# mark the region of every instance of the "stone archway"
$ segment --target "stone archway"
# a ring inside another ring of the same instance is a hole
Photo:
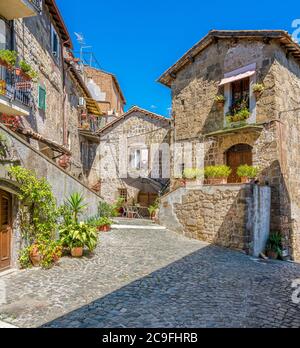
[[[250,165],[250,167],[253,163],[253,157],[252,152],[253,148],[250,145],[241,143],[242,144],[237,144],[229,148],[225,153],[226,163],[232,170],[232,172],[228,179],[228,183],[240,183],[241,181],[237,174],[237,170],[240,165]]]

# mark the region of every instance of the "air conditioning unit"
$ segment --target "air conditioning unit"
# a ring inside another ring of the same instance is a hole
[[[85,108],[86,106],[86,102],[85,98],[81,97],[80,96],[78,106],[82,108]]]

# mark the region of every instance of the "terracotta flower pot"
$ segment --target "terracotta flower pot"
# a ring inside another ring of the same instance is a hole
[[[15,71],[16,75],[19,76],[20,76],[22,71],[21,70],[20,68],[16,68]]]
[[[104,226],[100,226],[99,225],[98,230],[102,232],[107,232],[111,231],[111,226],[109,225],[105,225]]]
[[[71,249],[71,256],[77,258],[79,258],[83,256],[83,247],[75,247]]]
[[[227,184],[227,178],[208,178],[207,180],[207,184],[210,185],[222,185]]]
[[[271,259],[277,260],[279,255],[277,252],[270,250],[267,251],[267,256]]]
[[[250,178],[246,177],[241,177],[241,182],[242,184],[246,184],[250,183]]]
[[[224,109],[225,101],[221,101],[217,102],[216,106],[217,104],[217,108],[220,112],[221,111]]]
[[[37,247],[33,247],[30,254],[30,259],[34,267],[38,267],[39,266],[42,259],[42,257]]]

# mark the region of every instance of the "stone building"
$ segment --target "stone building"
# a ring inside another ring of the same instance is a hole
[[[126,104],[126,101],[116,76],[113,74],[89,66],[85,66],[85,71],[87,75],[88,80],[87,85],[93,97],[97,101],[103,115],[102,118],[102,126],[106,125],[115,119],[124,114],[124,108]]]
[[[172,143],[202,143],[204,147],[204,165],[228,164],[233,170],[225,189],[219,187],[203,188],[193,193],[184,192],[182,197],[187,195],[182,201],[177,197],[181,216],[175,214],[180,222],[182,229],[193,237],[211,241],[218,240],[219,244],[249,251],[249,246],[253,241],[247,227],[247,221],[245,205],[250,194],[244,193],[245,185],[241,185],[236,174],[237,167],[242,164],[258,166],[260,170],[259,181],[261,185],[269,185],[272,191],[271,198],[271,231],[280,231],[283,235],[285,252],[295,260],[300,260],[300,198],[299,194],[300,144],[299,140],[300,132],[299,116],[300,104],[300,46],[292,40],[287,32],[279,30],[259,31],[212,31],[192,48],[160,77],[160,82],[172,90],[174,129],[172,136]],[[242,101],[247,111],[247,117],[243,121],[228,117]],[[223,95],[226,101],[224,107],[219,108],[215,100],[216,95]],[[172,169],[172,188],[176,187],[176,166],[184,166],[178,162]],[[253,85],[262,83],[264,88],[261,94],[254,94]],[[195,219],[187,221],[192,211],[196,215]],[[222,227],[230,226],[230,236],[226,236],[229,232]],[[219,201],[223,202],[222,206],[215,205]],[[241,214],[241,220],[234,219]],[[187,208],[185,215],[182,207]],[[201,203],[207,207],[201,208]],[[204,209],[199,215],[199,209]]]
[[[98,105],[92,97],[87,87],[83,69],[71,53],[72,43],[62,17],[54,0],[16,0],[0,2],[0,50],[8,50],[17,52],[16,67],[0,59],[0,218],[0,271],[15,265],[18,251],[22,242],[18,222],[18,213],[17,186],[7,175],[7,166],[18,164],[35,171],[38,176],[46,178],[52,186],[58,204],[62,203],[68,195],[76,191],[83,193],[90,204],[89,214],[95,214],[100,198],[90,184],[84,172],[81,150],[84,139],[96,139],[91,135],[98,129],[97,120],[101,115]],[[34,71],[36,76],[29,76],[20,69],[22,60]],[[82,127],[84,114],[87,126]]]
[[[108,124],[97,132],[100,139],[99,155],[100,157],[100,169],[95,173],[101,177],[101,188],[100,192],[103,197],[110,202],[115,202],[120,196],[130,203],[138,203],[142,206],[146,207],[154,203],[159,193],[168,182],[169,175],[162,173],[162,156],[163,146],[168,151],[170,131],[170,120],[166,118],[135,106],[130,109],[127,113]]]

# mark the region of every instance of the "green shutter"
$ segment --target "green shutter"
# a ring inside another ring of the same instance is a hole
[[[46,111],[46,89],[44,87],[40,86],[39,85],[38,96],[38,108],[42,110]]]

